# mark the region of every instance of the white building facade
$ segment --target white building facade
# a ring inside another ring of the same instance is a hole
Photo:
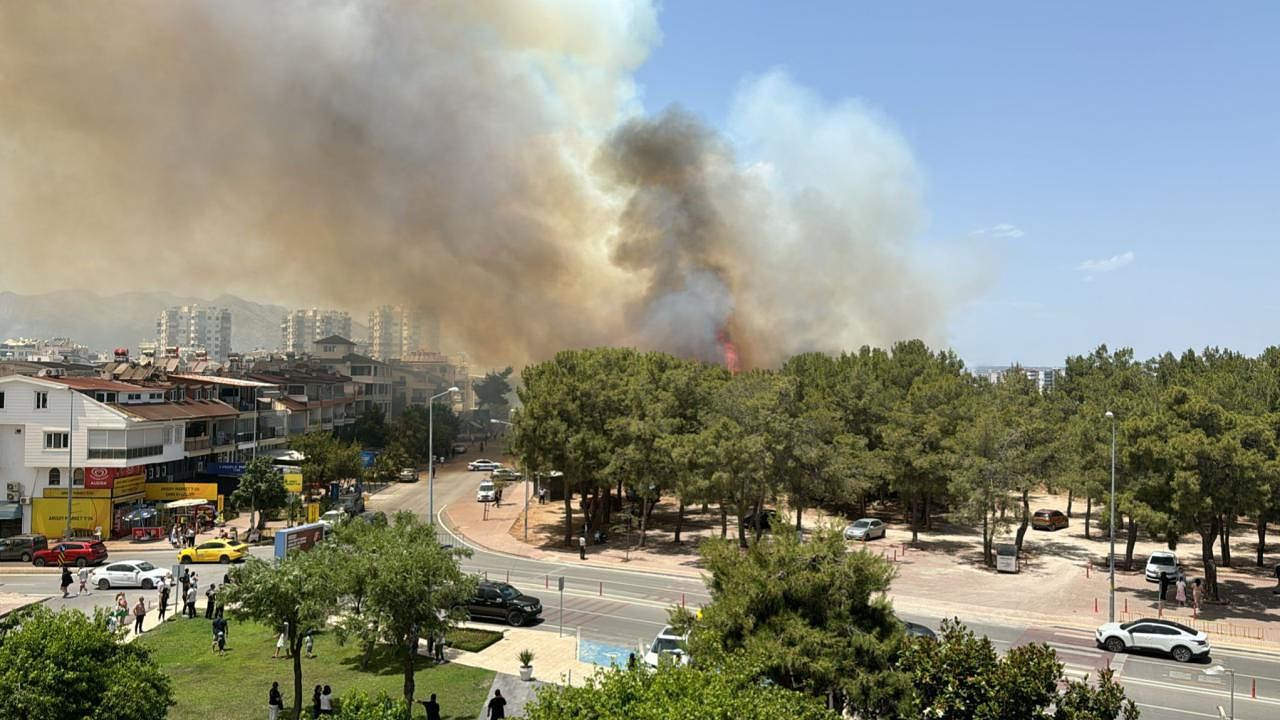
[[[204,349],[211,358],[221,362],[226,361],[231,349],[232,317],[229,309],[194,304],[168,308],[158,315],[156,327],[157,342],[160,348],[177,347],[184,350]]]

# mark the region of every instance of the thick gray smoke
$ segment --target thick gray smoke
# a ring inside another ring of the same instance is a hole
[[[437,314],[446,337],[483,363],[525,362],[571,346],[619,342],[714,358],[716,334],[729,327],[750,361],[768,365],[795,351],[887,342],[906,335],[941,338],[940,300],[914,261],[910,243],[921,215],[914,165],[906,146],[871,113],[851,102],[830,108],[776,72],[743,85],[729,127],[731,142],[677,109],[650,120],[641,116],[631,75],[659,38],[655,9],[645,2],[221,2],[0,3],[0,286],[18,291],[168,289],[209,296],[225,291],[289,305],[331,304],[360,312],[379,303],[407,304]]]

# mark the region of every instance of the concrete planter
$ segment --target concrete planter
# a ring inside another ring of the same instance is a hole
[[[523,666],[519,668],[520,673],[520,677],[522,681],[531,681],[532,679],[533,670],[532,666]]]

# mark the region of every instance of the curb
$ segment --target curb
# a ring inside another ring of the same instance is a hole
[[[574,567],[587,567],[648,577],[656,575],[673,574],[680,575],[686,579],[701,580],[704,576],[701,571],[692,572],[675,568],[662,568],[649,571],[615,566],[591,560],[583,561],[575,560],[571,562],[572,558],[545,558],[528,555],[523,555],[493,548],[470,536],[464,535],[449,523],[445,521],[444,514],[449,505],[444,505],[437,512],[437,523],[462,544],[473,549],[511,559],[526,560],[551,564],[570,565]]]

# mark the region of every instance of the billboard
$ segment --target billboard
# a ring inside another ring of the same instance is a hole
[[[289,552],[295,550],[305,550],[309,549],[324,539],[325,525],[318,523],[313,523],[280,530],[276,532],[275,537],[274,558],[281,559],[286,557]]]
[[[94,489],[113,488],[118,479],[135,476],[141,476],[145,474],[145,466],[130,466],[121,468],[89,467],[85,469],[84,487]]]
[[[207,463],[204,467],[203,471],[207,474],[229,477],[238,477],[244,474],[246,463],[242,462],[222,462],[218,463]]]
[[[196,499],[213,500],[219,495],[216,483],[145,483],[145,497],[149,500],[171,501],[185,499]]]
[[[105,532],[110,531],[111,525],[113,504],[110,498],[80,498],[73,495],[71,525],[73,531],[92,531],[97,528],[103,528]],[[67,503],[65,498],[32,498],[31,532],[45,535],[50,538],[57,538],[63,535],[66,527]]]
[[[283,475],[286,491],[296,493],[301,493],[303,489],[303,477],[301,473],[297,472],[284,472]]]

